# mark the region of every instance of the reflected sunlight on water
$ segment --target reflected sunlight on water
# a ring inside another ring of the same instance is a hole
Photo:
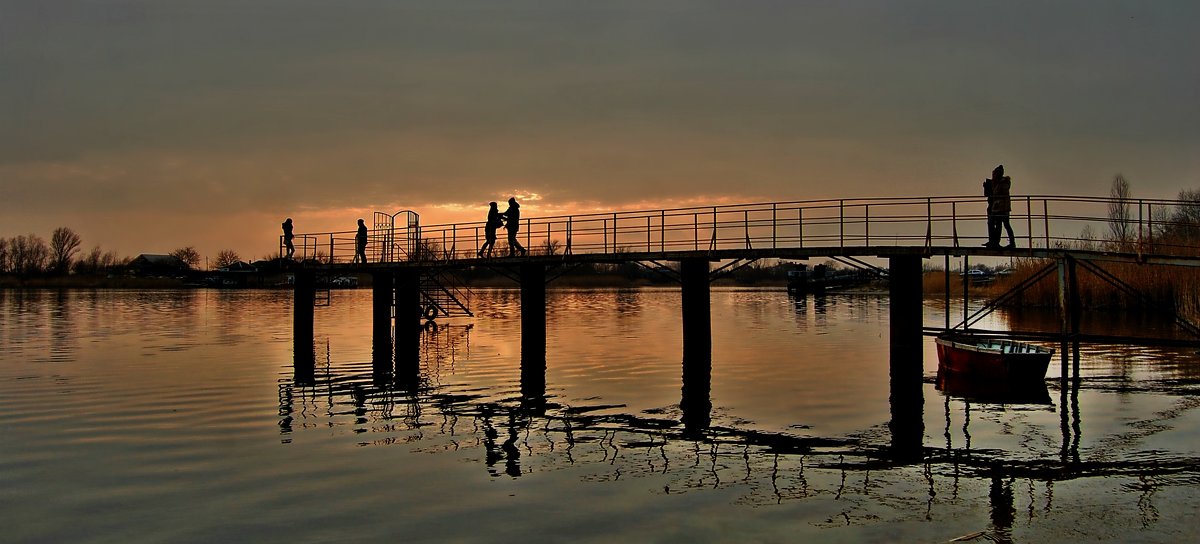
[[[10,530],[4,540],[328,541],[379,538],[430,541],[613,541],[697,540],[943,541],[981,530],[999,541],[1083,538],[1164,541],[1183,539],[1197,504],[1198,369],[1194,350],[1082,346],[1078,359],[1084,381],[1072,387],[1048,380],[1048,398],[1009,403],[980,402],[935,391],[936,352],[925,342],[923,404],[895,406],[889,401],[888,298],[875,295],[834,295],[793,299],[781,290],[717,289],[712,292],[713,348],[709,372],[683,374],[679,291],[668,289],[549,290],[545,368],[521,358],[518,291],[478,290],[472,302],[476,316],[425,328],[419,362],[372,357],[369,290],[335,291],[332,306],[316,311],[316,365],[293,364],[290,291],[0,291],[0,510]],[[992,315],[988,327],[1055,323],[1053,314]],[[947,310],[942,300],[926,300],[925,323],[940,324]],[[917,426],[895,424],[906,414],[916,414]],[[916,432],[916,447],[896,437]]]

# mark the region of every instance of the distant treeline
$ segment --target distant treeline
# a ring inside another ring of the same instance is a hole
[[[123,256],[112,250],[106,251],[97,245],[87,252],[81,252],[82,240],[79,234],[66,226],[54,229],[49,242],[34,233],[9,237],[0,237],[0,274],[22,278],[63,276],[68,275],[95,276],[105,276],[128,271],[132,258]],[[172,257],[178,259],[184,271],[195,271],[204,259],[194,247],[186,246],[168,253]],[[213,262],[214,268],[225,267],[241,259],[236,251],[226,249],[219,252]]]
[[[42,275],[64,275],[70,273],[94,275],[108,273],[126,265],[130,259],[118,255],[115,251],[105,251],[99,246],[93,247],[89,252],[80,254],[81,237],[71,229],[66,227],[59,227],[53,231],[49,243],[36,234],[19,235],[11,238],[0,237],[0,273],[12,274],[24,277]]]

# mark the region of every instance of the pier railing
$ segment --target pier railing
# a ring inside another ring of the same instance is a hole
[[[533,255],[599,254],[604,255],[645,254],[729,250],[808,248],[867,248],[897,246],[937,248],[979,247],[987,241],[985,197],[946,196],[905,198],[833,199],[566,215],[522,218],[517,240]],[[1106,197],[1013,195],[1010,219],[1019,249],[1044,248],[1102,249],[1153,254],[1196,254],[1200,247],[1200,202],[1157,199],[1115,199]],[[413,218],[398,225],[377,221],[368,236],[367,263],[476,259],[485,241],[484,221],[420,226]],[[298,234],[296,257],[333,264],[353,262],[356,231]],[[508,255],[506,230],[500,228],[493,256]],[[1001,244],[1007,244],[1007,233],[1001,233]]]

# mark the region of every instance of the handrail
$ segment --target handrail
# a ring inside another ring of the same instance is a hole
[[[986,241],[986,198],[981,196],[903,197],[823,199],[592,213],[523,218],[521,238],[532,254],[617,254],[634,252],[705,251],[736,249],[916,246],[928,249],[969,247]],[[1108,197],[1057,195],[1013,195],[1010,220],[1022,249],[1066,247],[1110,243],[1095,239],[1110,230],[1109,204],[1127,205],[1126,229],[1131,239],[1114,243],[1125,251],[1143,253],[1200,253],[1200,240],[1165,240],[1172,230],[1200,229],[1200,225],[1172,220],[1171,211],[1200,207],[1200,203],[1165,199],[1119,199]],[[376,228],[369,231],[368,262],[395,262],[476,259],[484,221],[421,225],[414,212],[403,227],[379,222],[378,218],[399,215],[376,212]],[[297,235],[297,258],[347,264],[353,259],[355,230]],[[495,253],[506,254],[502,236]]]

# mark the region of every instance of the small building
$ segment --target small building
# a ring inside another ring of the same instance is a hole
[[[253,265],[240,260],[229,264],[229,265],[217,269],[218,271],[223,272],[250,273],[256,272],[257,268]]]
[[[176,257],[170,255],[150,254],[141,254],[128,263],[128,270],[133,274],[141,276],[178,276],[187,273],[190,269],[188,265]]]

